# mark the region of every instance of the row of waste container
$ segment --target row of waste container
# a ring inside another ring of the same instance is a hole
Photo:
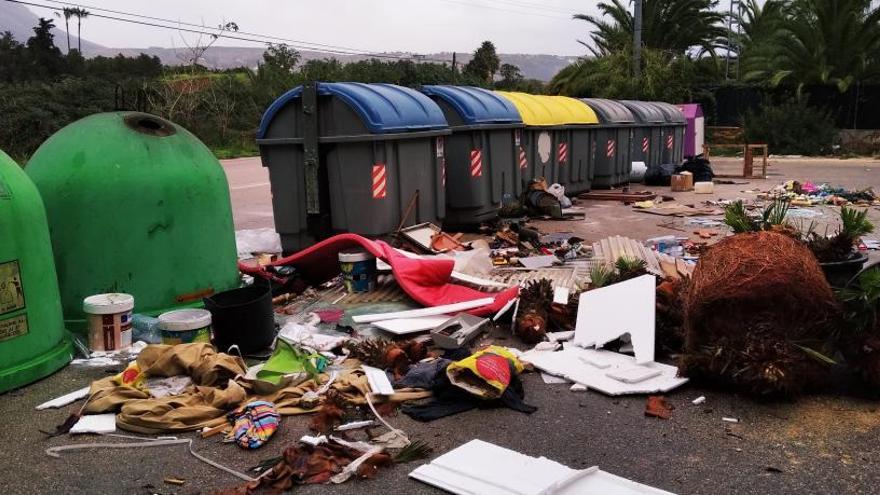
[[[457,86],[423,86],[420,91],[389,84],[337,83],[313,83],[295,88],[278,98],[265,112],[257,136],[264,166],[269,168],[275,221],[285,251],[295,251],[339,230],[375,236],[395,231],[399,226],[422,222],[472,224],[493,220],[503,199],[519,197],[531,179],[538,177],[563,185],[570,196],[596,188],[614,187],[628,182],[633,162],[644,162],[646,166],[681,162],[686,119],[677,107],[667,103],[574,98],[486,90],[481,88]]]

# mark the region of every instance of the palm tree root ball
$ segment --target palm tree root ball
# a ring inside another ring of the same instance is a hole
[[[759,396],[795,395],[814,385],[829,369],[820,352],[832,338],[837,309],[833,294],[814,256],[803,244],[783,234],[772,232],[760,232],[734,235],[711,247],[698,263],[684,301],[684,321],[685,345],[680,364],[682,373],[695,381],[714,383]]]

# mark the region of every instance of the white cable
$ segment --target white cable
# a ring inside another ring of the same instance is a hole
[[[187,444],[190,454],[203,462],[228,473],[238,478],[248,482],[255,481],[255,479],[222,465],[199,454],[193,450],[193,443],[192,439],[179,439],[176,437],[160,437],[157,439],[141,439],[143,438],[124,435],[106,435],[122,438],[138,439],[139,441],[123,443],[101,443],[75,444],[50,447],[45,450],[46,454],[52,457],[60,458],[60,452],[86,449],[99,448],[119,449],[128,448],[144,448]]]
[[[406,445],[408,445],[411,443],[409,439],[405,433],[401,430],[397,429],[392,426],[380,416],[373,404],[370,398],[372,394],[368,392],[365,396],[366,401],[369,407],[378,420],[393,433],[404,440]]]

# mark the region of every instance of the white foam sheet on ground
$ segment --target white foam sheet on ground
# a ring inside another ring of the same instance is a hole
[[[536,458],[480,440],[475,439],[441,456],[411,472],[410,477],[455,494],[466,495],[644,495],[669,495],[669,493],[604,472],[595,467],[579,471],[543,457]]]
[[[372,325],[383,330],[396,335],[403,335],[423,331],[430,330],[442,324],[452,317],[448,315],[441,315],[437,316],[430,316],[415,318],[406,318],[373,322]]]
[[[605,350],[586,349],[568,345],[563,350],[555,352],[530,350],[521,355],[520,359],[531,364],[536,368],[546,373],[562,377],[608,395],[642,394],[667,392],[686,383],[689,379],[678,377],[678,367],[653,362],[639,365],[633,357]],[[624,377],[643,376],[648,377],[633,383],[629,383],[611,377],[616,375]],[[658,371],[660,375],[650,376]]]
[[[78,400],[88,397],[90,390],[90,386],[87,386],[54,399],[48,401],[36,406],[36,410],[42,410],[50,408],[59,408],[70,404]]]
[[[580,296],[573,344],[584,347],[599,347],[626,334],[630,336],[637,362],[642,364],[654,361],[656,294],[656,278],[652,274],[639,277],[605,287],[584,292]]]
[[[84,415],[72,427],[69,432],[71,434],[98,433],[112,433],[116,431],[116,416],[113,412],[108,414]]]

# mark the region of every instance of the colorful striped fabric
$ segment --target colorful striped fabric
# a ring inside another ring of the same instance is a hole
[[[276,431],[280,423],[280,417],[273,403],[265,401],[255,401],[241,407],[227,415],[228,421],[233,424],[233,428],[225,438],[226,442],[235,442],[240,448],[253,449],[261,447]]]

